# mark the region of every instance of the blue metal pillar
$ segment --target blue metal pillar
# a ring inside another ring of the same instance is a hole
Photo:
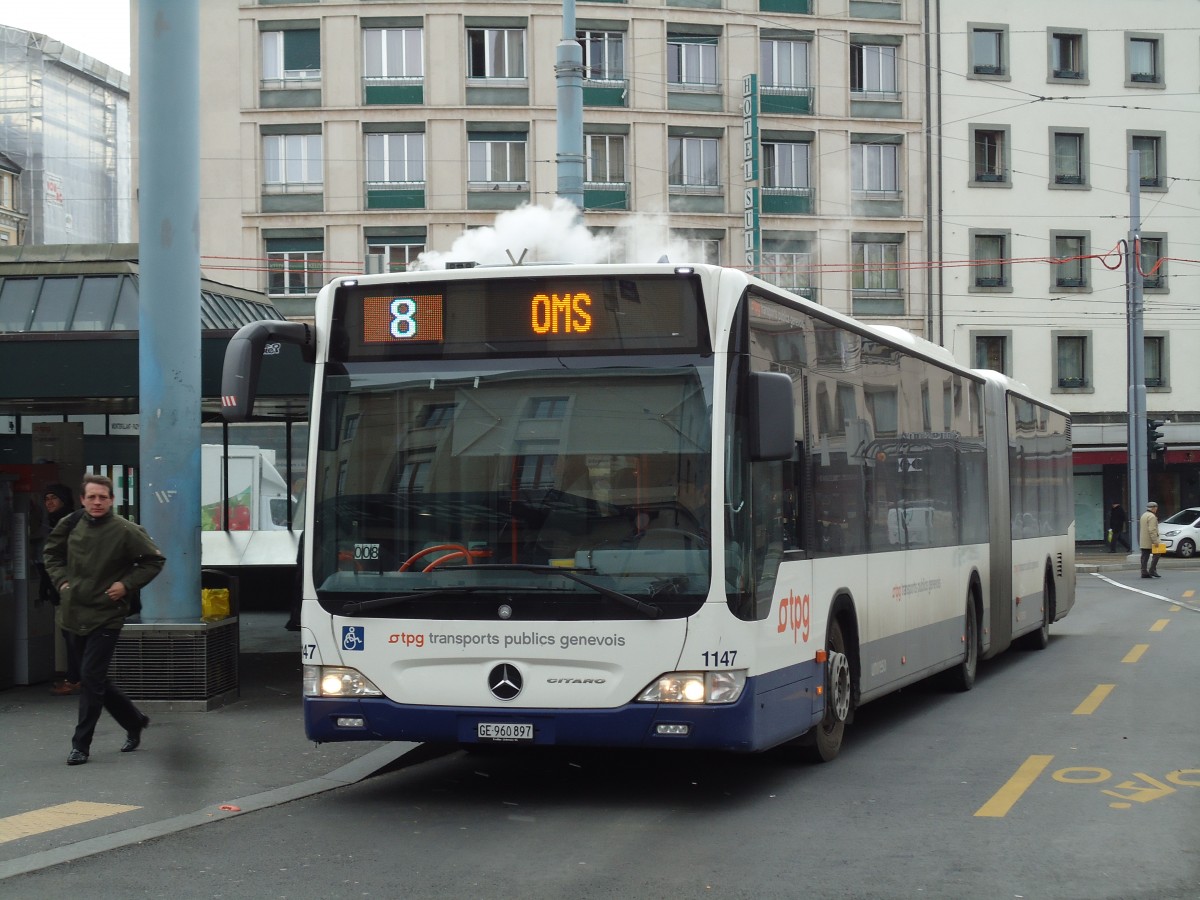
[[[199,199],[199,0],[138,0],[139,117],[139,283],[140,491],[142,522],[167,557],[167,567],[145,593],[143,605],[144,622],[198,621],[201,615],[200,566],[200,447],[201,399]]]
[[[583,132],[583,51],[576,38],[575,0],[563,0],[563,35],[556,52],[557,146],[557,195],[572,202],[581,213],[584,205],[584,187],[586,171]]]

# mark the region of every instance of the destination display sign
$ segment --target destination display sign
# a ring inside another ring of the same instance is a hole
[[[348,360],[422,356],[434,358],[463,355],[597,353],[655,350],[692,351],[707,348],[699,281],[693,275],[574,276],[548,274],[531,277],[488,277],[483,270],[473,270],[472,277],[441,282],[396,282],[342,286],[336,294],[330,358]]]

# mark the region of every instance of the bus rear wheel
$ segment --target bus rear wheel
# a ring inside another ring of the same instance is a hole
[[[1024,636],[1022,640],[1022,648],[1029,650],[1043,650],[1048,646],[1050,625],[1054,603],[1054,581],[1048,570],[1044,579],[1042,604],[1043,612],[1042,623],[1038,629]]]
[[[965,645],[965,654],[962,662],[948,671],[948,680],[951,687],[956,690],[965,692],[971,690],[975,683],[979,656],[979,629],[977,612],[973,596],[969,595],[966,602],[963,633],[963,641]]]
[[[846,722],[850,712],[852,689],[852,684],[845,642],[840,623],[835,619],[830,626],[826,639],[827,657],[825,665],[825,710],[822,721],[799,739],[798,744],[804,757],[811,762],[829,762],[836,758],[840,751]]]

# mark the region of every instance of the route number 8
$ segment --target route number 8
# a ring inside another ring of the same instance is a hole
[[[393,317],[390,326],[391,335],[398,339],[409,339],[415,337],[417,333],[417,323],[416,319],[417,303],[411,298],[394,298],[391,304],[390,311]]]

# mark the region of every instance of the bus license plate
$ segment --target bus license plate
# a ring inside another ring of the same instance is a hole
[[[533,725],[529,723],[477,723],[477,736],[479,740],[500,741],[533,741]]]

